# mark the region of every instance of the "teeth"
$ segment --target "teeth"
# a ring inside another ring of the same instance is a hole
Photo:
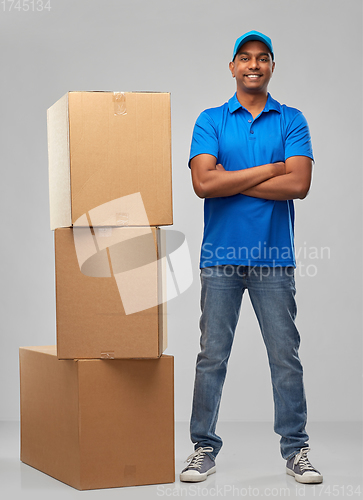
[[[257,78],[261,75],[247,75],[248,78]]]

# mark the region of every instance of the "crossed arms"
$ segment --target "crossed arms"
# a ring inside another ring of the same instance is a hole
[[[302,199],[306,197],[310,188],[312,172],[312,160],[305,156],[294,156],[289,158],[284,162],[271,163],[237,171],[226,171],[221,164],[216,164],[216,159],[213,155],[201,154],[194,157],[190,163],[194,190],[198,197],[207,198],[231,196],[240,193],[248,196],[273,200],[279,200]]]

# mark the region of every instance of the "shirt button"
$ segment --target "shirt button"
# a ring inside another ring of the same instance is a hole
[[[249,123],[251,123],[253,121],[249,119],[248,122]]]
[[[254,131],[252,130],[249,132],[252,134],[254,134]]]

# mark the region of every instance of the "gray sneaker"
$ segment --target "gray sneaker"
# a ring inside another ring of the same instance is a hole
[[[312,466],[307,457],[307,452],[310,451],[310,448],[307,447],[300,449],[299,453],[293,457],[287,460],[286,469],[287,474],[294,476],[296,481],[300,483],[314,483],[314,484],[323,482],[323,477],[319,471]]]
[[[213,447],[199,447],[196,451],[189,456],[186,460],[190,464],[184,469],[183,469],[180,475],[180,481],[184,481],[197,482],[206,480],[208,475],[216,472],[215,461],[208,456],[205,452],[213,452]]]

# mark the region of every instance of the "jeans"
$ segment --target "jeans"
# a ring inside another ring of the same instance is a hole
[[[201,269],[201,291],[200,346],[201,350],[197,358],[190,431],[191,438],[195,448],[209,446],[213,447],[213,453],[208,453],[213,459],[217,456],[223,443],[221,438],[215,433],[220,403],[227,367],[240,310],[243,293],[247,289],[258,321],[267,351],[272,383],[274,404],[274,431],[281,436],[280,449],[283,458],[288,459],[295,455],[302,448],[306,446],[309,438],[305,430],[307,418],[307,410],[303,379],[303,369],[298,354],[300,336],[295,324],[296,313],[294,267],[259,267],[226,265],[209,267]]]

